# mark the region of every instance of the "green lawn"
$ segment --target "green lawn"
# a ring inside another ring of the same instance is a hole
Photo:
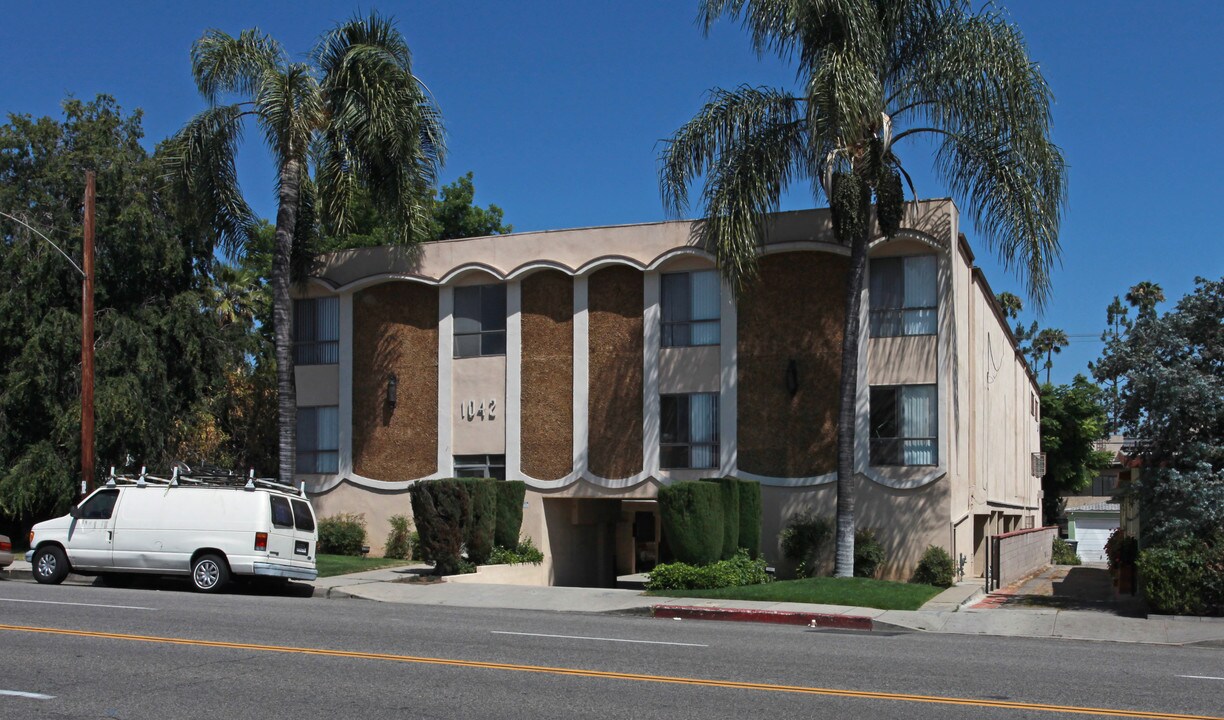
[[[415,561],[398,559],[370,558],[341,555],[320,554],[315,558],[319,577],[327,577],[371,570],[415,564]]]
[[[915,610],[944,589],[928,585],[904,583],[859,578],[817,577],[756,585],[705,590],[670,590],[650,591],[649,596],[707,598],[824,604],[875,608],[890,610]]]

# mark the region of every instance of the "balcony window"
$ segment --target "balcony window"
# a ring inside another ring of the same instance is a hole
[[[715,392],[690,394],[662,395],[660,407],[661,442],[660,449],[660,463],[662,468],[717,468],[719,463],[719,423],[718,396]]]
[[[306,474],[333,473],[338,472],[338,406],[321,406],[319,407],[300,407],[297,411],[297,472]]]
[[[935,255],[881,258],[870,261],[870,325],[872,337],[885,337],[935,335],[937,327],[937,263]]]
[[[454,310],[453,345],[455,358],[506,355],[506,294],[505,285],[492,285],[464,286],[454,288]]]
[[[870,461],[872,466],[933,466],[937,464],[937,442],[938,438],[936,385],[876,386],[870,387]]]
[[[673,347],[718,345],[720,341],[720,280],[717,271],[700,271],[664,274],[661,279],[662,291],[662,347]]]
[[[298,365],[338,364],[339,313],[339,303],[336,297],[294,300],[294,362]]]

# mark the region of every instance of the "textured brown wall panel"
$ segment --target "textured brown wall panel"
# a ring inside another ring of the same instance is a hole
[[[354,470],[357,474],[380,480],[401,480],[418,478],[434,473],[437,467],[438,381],[438,288],[407,282],[389,282],[354,294],[353,325],[353,442]],[[388,375],[394,372],[398,379],[398,405],[393,409],[386,403]]]
[[[541,271],[526,277],[522,282],[521,327],[522,337],[521,392],[521,468],[526,475],[540,480],[557,480],[569,474],[573,466],[573,278],[559,271]]]
[[[806,477],[832,472],[836,467],[836,432],[847,257],[819,252],[794,252],[762,257],[760,278],[738,302],[738,466],[744,471],[777,477]],[[797,362],[798,391],[792,398],[786,386],[786,371],[791,358]]]
[[[589,277],[589,469],[595,475],[608,478],[620,478],[634,475],[642,469],[643,411],[643,274],[632,268],[618,266],[597,271]]]

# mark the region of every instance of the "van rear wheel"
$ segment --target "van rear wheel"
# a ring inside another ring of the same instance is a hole
[[[54,545],[49,545],[38,549],[33,556],[33,575],[37,582],[44,584],[61,584],[70,571],[70,565],[62,549]]]
[[[224,559],[214,554],[205,554],[197,558],[192,565],[191,579],[193,587],[198,591],[209,593],[218,591],[228,583],[230,574],[226,563]]]

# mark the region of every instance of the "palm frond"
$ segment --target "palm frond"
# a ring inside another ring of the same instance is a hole
[[[281,45],[269,36],[256,29],[245,30],[236,38],[218,29],[209,29],[193,44],[191,52],[193,76],[199,91],[210,104],[215,104],[221,93],[236,93],[249,98],[257,94],[265,74],[276,69],[285,62],[285,53]]]
[[[188,200],[220,232],[220,246],[232,258],[247,244],[255,225],[255,217],[240,191],[235,164],[237,148],[242,136],[242,119],[245,114],[239,105],[225,105],[210,108],[198,114],[167,142],[163,150],[166,170],[172,180],[183,184],[188,194]]]
[[[283,71],[267,73],[255,98],[256,109],[267,145],[276,158],[305,160],[309,152],[311,138],[321,119],[322,105],[319,86],[309,66],[301,63],[295,63],[287,66]]]
[[[660,159],[660,190],[666,209],[675,216],[683,215],[688,206],[688,188],[691,182],[714,169],[724,155],[735,152],[740,145],[747,142],[758,142],[761,137],[779,134],[789,135],[801,127],[806,110],[802,101],[780,90],[762,87],[742,86],[733,90],[716,89],[711,91],[709,100],[695,117],[679,129],[672,138],[664,141]],[[800,151],[788,162],[808,164],[809,159]]]
[[[391,21],[376,14],[340,25],[322,39],[314,54],[322,73],[323,108],[329,120],[329,131],[321,137],[320,185],[330,192],[323,216],[333,229],[346,227],[345,205],[357,187],[365,189],[376,206],[396,219],[402,241],[409,242],[428,237],[427,201],[445,157],[445,135],[440,112],[425,86],[411,73],[411,60],[407,45]]]

